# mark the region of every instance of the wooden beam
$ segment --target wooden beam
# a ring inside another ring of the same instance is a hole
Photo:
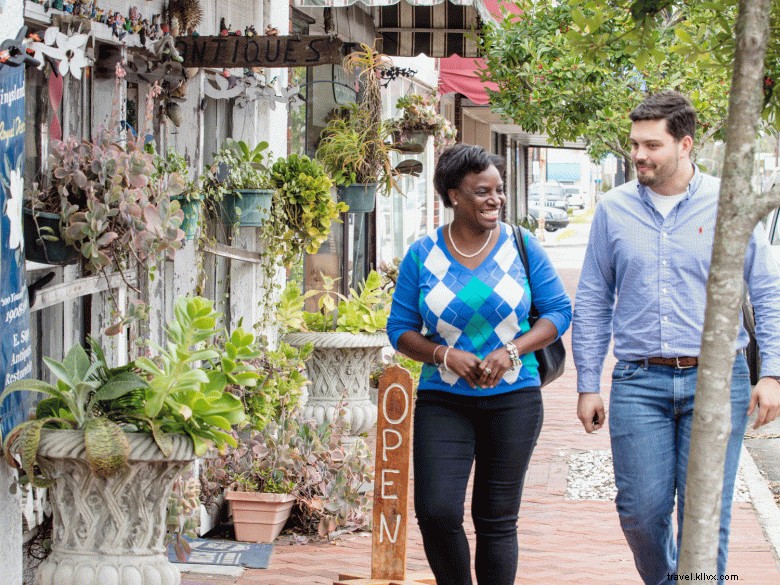
[[[47,287],[36,292],[35,303],[29,308],[33,312],[59,304],[65,301],[121,287],[125,285],[125,281],[119,273],[114,273],[109,275],[107,279],[101,275],[83,278]],[[128,272],[124,275],[127,282],[134,287],[137,283],[136,275]]]
[[[337,37],[329,35],[257,36],[181,36],[176,38],[175,45],[183,60],[182,66],[189,67],[237,68],[244,67],[308,67],[326,64],[341,64],[344,57],[344,42]]]
[[[241,248],[233,247],[218,243],[206,243],[204,246],[204,251],[215,255],[245,262],[260,264],[262,261],[262,255],[255,252],[251,252]]]

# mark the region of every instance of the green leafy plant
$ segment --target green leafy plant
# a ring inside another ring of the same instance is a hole
[[[305,387],[310,383],[304,374],[306,358],[311,354],[312,348],[311,344],[307,344],[299,349],[281,341],[276,349],[264,348],[259,357],[252,362],[260,376],[256,386],[242,388],[235,393],[243,400],[247,416],[247,421],[250,428],[257,431],[261,430],[270,422],[279,418],[283,411],[292,411],[297,405]]]
[[[439,112],[439,96],[435,91],[427,95],[412,94],[399,98],[396,104],[397,108],[402,112],[401,117],[395,122],[401,141],[407,140],[412,134],[421,132],[433,136],[435,140],[436,149],[443,149],[454,144],[457,137],[457,128]]]
[[[272,207],[272,217],[263,230],[264,240],[270,248],[267,253],[276,256],[284,266],[288,266],[300,258],[303,252],[315,254],[330,235],[333,221],[338,221],[340,213],[347,211],[347,204],[335,202],[329,193],[333,184],[320,163],[304,155],[292,154],[285,158],[277,159],[271,169],[270,181],[275,191]]]
[[[297,284],[291,283],[284,289],[277,307],[277,321],[284,331],[329,331],[359,333],[374,333],[385,330],[390,309],[391,293],[381,275],[375,271],[371,271],[359,292],[351,288],[347,297],[335,291],[336,279],[323,275],[323,288],[303,294]],[[305,300],[316,295],[318,311],[310,312],[303,310]]]
[[[219,198],[224,192],[243,189],[273,189],[273,184],[270,175],[270,169],[265,152],[268,148],[268,142],[262,141],[252,147],[245,142],[228,139],[214,156],[212,164],[206,174],[205,183],[207,192],[213,197]]]
[[[261,376],[252,363],[259,355],[254,335],[239,328],[228,335],[215,328],[219,316],[208,299],[182,297],[175,303],[173,320],[166,325],[167,341],[165,348],[150,344],[159,352],[155,358],[140,357],[127,366],[109,368],[100,345],[91,339],[91,356],[80,346],[73,346],[62,362],[43,358],[56,380],[55,384],[33,379],[19,380],[8,385],[0,397],[0,403],[11,393],[24,390],[48,395],[37,406],[35,419],[20,424],[5,438],[4,449],[8,462],[17,467],[14,454],[18,455],[27,481],[40,486],[50,485],[51,479],[42,476],[37,465],[37,450],[43,428],[84,430],[87,461],[97,476],[109,477],[127,464],[129,445],[125,432],[149,432],[164,455],[171,454],[173,434],[186,434],[191,438],[195,453],[202,456],[211,446],[220,449],[237,444],[230,430],[246,420],[243,402],[230,390],[256,386]]]
[[[155,169],[150,178],[151,182],[160,181],[170,181],[172,177],[183,180],[184,184],[179,193],[174,195],[175,198],[180,200],[193,201],[201,199],[202,194],[198,179],[189,179],[189,167],[185,157],[172,148],[169,148],[166,152],[164,157],[154,152],[154,163]],[[147,144],[147,150],[154,150],[149,148]]]

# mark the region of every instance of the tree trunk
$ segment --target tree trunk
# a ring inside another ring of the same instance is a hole
[[[738,331],[745,251],[754,226],[772,208],[769,200],[752,191],[751,184],[755,141],[762,108],[763,65],[769,30],[770,0],[740,0],[736,32],[736,49],[727,123],[727,146],[721,187],[711,265],[707,286],[707,302],[699,365],[685,500],[684,527],[678,573],[684,575],[699,572],[716,574],[722,487],[727,443],[731,428],[730,390],[732,369],[735,357],[733,350]]]

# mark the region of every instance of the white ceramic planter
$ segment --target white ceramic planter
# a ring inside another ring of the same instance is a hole
[[[303,416],[315,419],[318,424],[333,422],[338,413],[338,405],[343,402],[346,413],[345,418],[350,424],[349,434],[354,437],[369,430],[377,423],[377,407],[370,399],[369,375],[379,361],[382,349],[390,344],[385,332],[370,334],[364,333],[356,334],[350,333],[322,332],[318,333],[288,333],[282,340],[293,346],[298,347],[311,342],[315,348],[306,363],[308,377],[312,383],[308,390],[308,399],[303,411]]]
[[[164,545],[166,505],[174,479],[194,458],[192,441],[186,436],[174,436],[172,456],[167,459],[148,434],[128,433],[131,449],[128,468],[109,478],[102,479],[93,474],[86,461],[83,431],[44,430],[38,452],[40,465],[45,474],[57,480],[49,490],[54,520],[52,553],[39,567],[36,578],[36,585],[179,585],[181,581],[179,570],[168,561]]]

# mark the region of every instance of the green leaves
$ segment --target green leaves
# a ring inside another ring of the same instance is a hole
[[[95,474],[102,478],[110,477],[126,466],[130,450],[129,442],[126,435],[118,424],[105,418],[90,418],[84,426],[86,453],[90,467]]]

